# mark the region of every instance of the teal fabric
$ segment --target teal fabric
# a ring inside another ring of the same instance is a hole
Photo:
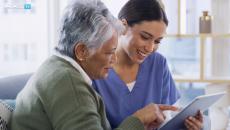
[[[93,88],[86,83],[81,75],[73,66],[63,59],[56,56],[53,56],[48,59],[45,62],[39,69],[31,78],[23,89],[18,95],[16,101],[16,105],[15,110],[12,117],[11,126],[11,130],[107,130],[111,129],[106,117],[104,104],[100,96],[96,92]],[[125,119],[117,129],[122,130],[144,130],[144,127],[140,121],[140,120],[132,116]]]
[[[11,108],[15,109],[16,100],[12,99],[4,99],[3,101],[9,105],[10,107],[11,105]]]

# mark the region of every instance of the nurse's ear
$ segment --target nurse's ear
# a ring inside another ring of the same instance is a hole
[[[126,19],[121,19],[121,21],[125,28],[123,32],[122,31],[122,35],[126,35],[127,31],[128,33],[129,26]]]

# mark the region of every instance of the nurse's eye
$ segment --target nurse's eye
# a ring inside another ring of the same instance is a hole
[[[140,34],[141,38],[144,40],[150,40],[151,38],[150,37],[143,34]]]
[[[157,40],[156,39],[155,44],[160,44],[161,42],[161,40]]]

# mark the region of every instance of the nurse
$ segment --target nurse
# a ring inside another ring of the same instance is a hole
[[[119,18],[125,27],[125,30],[123,34],[119,39],[119,43],[116,51],[117,61],[109,72],[108,77],[105,79],[93,81],[93,85],[100,94],[105,102],[107,115],[112,127],[113,128],[117,127],[126,117],[132,114],[137,110],[151,103],[162,104],[166,104],[173,105],[180,97],[167,65],[167,62],[164,56],[156,52],[165,34],[168,23],[166,15],[164,11],[156,0],[129,0],[123,7],[119,13]],[[203,118],[201,113],[198,113],[196,117],[191,117],[185,120],[185,124],[188,129],[198,130],[202,128],[203,122]]]

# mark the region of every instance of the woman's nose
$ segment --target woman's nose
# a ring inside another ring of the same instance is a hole
[[[111,58],[111,64],[114,64],[117,60],[116,54],[114,53]]]
[[[149,53],[153,52],[155,49],[157,45],[153,42],[149,43],[148,42],[145,46],[145,51],[147,51]]]

